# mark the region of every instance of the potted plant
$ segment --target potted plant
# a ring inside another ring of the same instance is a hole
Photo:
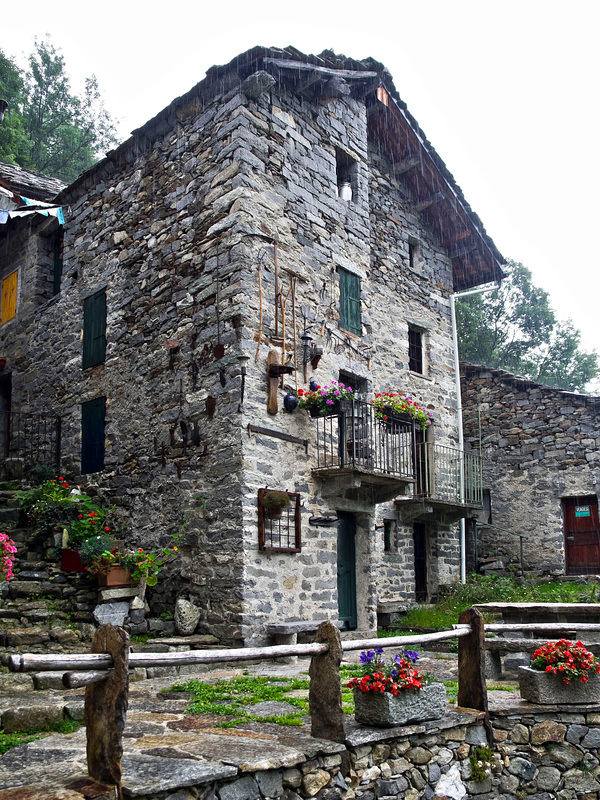
[[[565,639],[554,641],[548,641],[534,652],[530,667],[519,667],[521,697],[530,702],[541,704],[572,703],[600,703],[600,663],[594,656],[580,641],[574,643]]]
[[[324,386],[316,385],[316,389],[307,391],[303,389],[299,389],[297,393],[298,399],[298,407],[307,410],[312,417],[335,415],[341,413],[345,407],[345,401],[354,399],[354,391],[352,388],[334,380]]]
[[[288,508],[290,505],[290,500],[287,492],[281,491],[269,490],[264,493],[262,501],[263,508],[268,514],[271,519],[280,518],[283,508]]]
[[[407,416],[413,418],[424,431],[432,422],[433,414],[413,400],[408,397],[396,392],[383,392],[381,393],[376,393],[374,398],[371,402],[371,406],[375,409],[375,414],[378,419],[385,421],[392,419],[399,416]]]
[[[419,655],[415,652],[405,649],[402,655],[397,654],[386,665],[381,648],[361,652],[360,660],[364,674],[354,678],[346,685],[354,690],[355,720],[361,724],[384,727],[405,724],[410,722],[441,718],[446,708],[446,690],[442,683],[428,683],[426,678],[414,667]]]

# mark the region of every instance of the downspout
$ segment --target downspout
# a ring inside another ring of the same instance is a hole
[[[464,474],[464,439],[462,409],[462,401],[460,381],[460,369],[455,305],[456,299],[475,294],[479,294],[499,288],[500,282],[488,286],[450,294],[452,334],[454,353],[455,380],[457,403],[458,442],[459,456],[459,502],[464,505],[465,497]],[[466,525],[464,517],[459,521],[460,529],[459,537],[460,547],[460,580],[462,584],[466,583]]]

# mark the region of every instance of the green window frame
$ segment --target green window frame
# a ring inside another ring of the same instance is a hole
[[[84,299],[83,320],[83,341],[82,368],[86,369],[104,361],[106,352],[106,291],[103,289]]]
[[[357,335],[361,335],[361,307],[360,303],[361,287],[360,277],[354,273],[342,268],[338,268],[339,278],[340,304],[340,326],[344,329]]]
[[[104,468],[105,448],[105,431],[106,397],[98,397],[81,405],[81,475],[100,471]]]

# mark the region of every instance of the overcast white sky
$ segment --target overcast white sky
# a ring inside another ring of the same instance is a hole
[[[119,121],[122,138],[202,79],[210,65],[224,63],[253,46],[294,46],[306,53],[320,53],[325,47],[358,59],[371,56],[387,65],[399,93],[454,176],[503,255],[523,262],[533,271],[534,281],[550,293],[552,305],[562,319],[570,317],[581,331],[585,349],[600,349],[600,282],[599,255],[595,243],[600,207],[598,190],[600,173],[599,44],[600,3],[595,0],[421,0],[381,0],[377,3],[283,2],[276,0],[218,3],[177,1],[166,3],[109,0],[96,4],[67,1],[56,4],[31,0],[24,4],[4,4],[0,24],[0,48],[23,66],[35,39],[49,34],[54,45],[62,49],[74,89],[81,90],[85,75],[96,74],[108,109]]]

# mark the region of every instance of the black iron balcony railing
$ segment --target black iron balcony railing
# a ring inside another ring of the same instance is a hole
[[[480,505],[482,501],[482,478],[480,457],[443,445],[420,441],[421,435],[412,419],[390,416],[386,419],[379,419],[374,408],[366,401],[352,400],[341,404],[340,414],[317,418],[317,468],[356,468],[403,478],[412,483],[414,496],[433,498],[450,502]],[[461,494],[461,473],[464,477],[464,494]]]
[[[340,414],[317,418],[317,456],[318,468],[327,468],[336,467],[343,468],[354,467],[409,478],[414,477],[413,460],[413,427],[411,423],[395,419],[383,420],[376,417],[375,411],[369,403],[355,400],[342,402]]]
[[[54,468],[58,475],[60,471],[61,449],[61,421],[60,417],[48,414],[36,414],[11,411],[9,412],[0,412],[0,458],[2,462],[8,459],[20,459],[23,463],[23,469],[27,471],[39,464],[47,464]]]

